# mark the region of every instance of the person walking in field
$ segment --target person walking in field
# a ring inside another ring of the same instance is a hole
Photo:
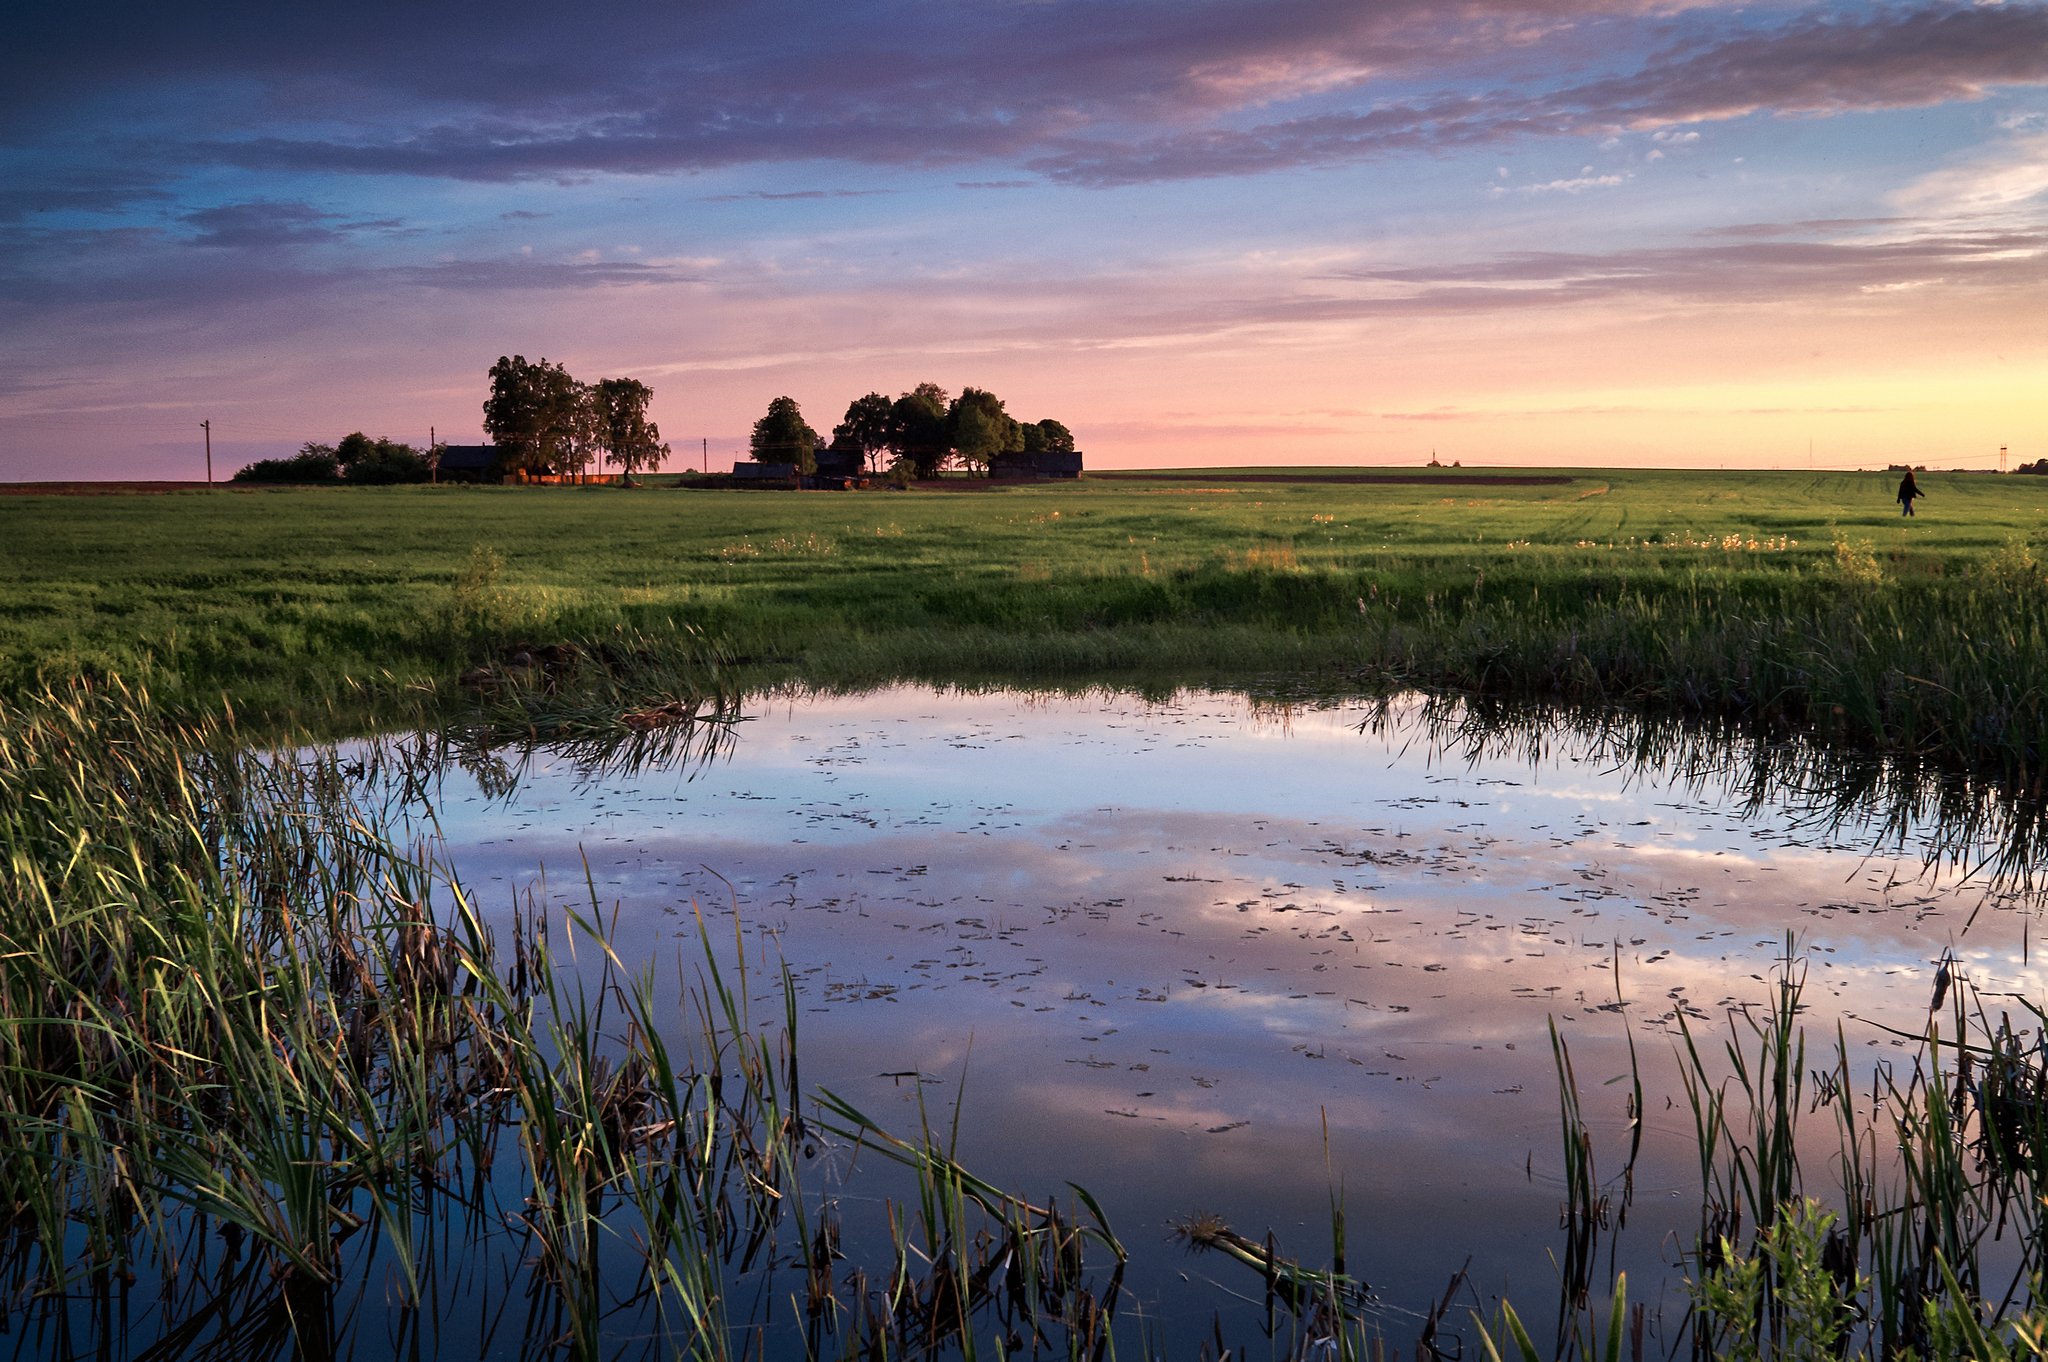
[[[1895,497],[1902,506],[1902,516],[1911,517],[1915,515],[1913,504],[1915,499],[1925,494],[1918,488],[1912,469],[1908,468],[1905,473]]]

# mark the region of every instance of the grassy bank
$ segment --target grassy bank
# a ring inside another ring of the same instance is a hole
[[[1585,472],[1548,483],[1474,483],[1475,470],[1447,470],[1413,483],[1235,482],[1215,473],[973,493],[789,493],[595,489],[411,488],[199,493],[158,497],[0,497],[0,693],[74,675],[118,672],[151,685],[165,700],[273,713],[359,715],[445,701],[465,671],[566,639],[695,634],[718,643],[744,681],[860,685],[887,680],[1436,686],[1811,725],[1851,743],[1926,753],[2032,788],[2048,746],[2048,637],[2041,631],[2048,479],[1931,475],[1920,518],[1899,519],[1888,474]]]

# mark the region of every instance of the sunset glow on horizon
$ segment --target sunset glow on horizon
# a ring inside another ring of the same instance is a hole
[[[2048,3],[1690,3],[1686,0],[1004,0],[969,7],[928,0],[492,6],[486,23],[447,7],[100,6],[89,14],[35,0],[0,71],[0,480],[202,477],[200,421],[212,422],[215,474],[358,429],[407,442],[480,440],[486,370],[501,353],[551,358],[578,376],[644,379],[675,467],[726,467],[771,398],[787,393],[822,431],[868,390],[988,388],[1020,419],[1057,418],[1073,429],[1091,467],[1420,463],[1861,468],[1898,461],[1982,469],[2048,457]]]

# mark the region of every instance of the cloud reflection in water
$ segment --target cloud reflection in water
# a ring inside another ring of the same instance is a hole
[[[687,960],[695,949],[694,906],[773,945],[798,981],[805,1076],[908,1131],[920,1098],[944,1115],[965,1077],[964,1162],[1027,1195],[1077,1181],[1096,1192],[1127,1241],[1143,1246],[1174,1216],[1209,1209],[1314,1261],[1326,1251],[1329,1178],[1341,1179],[1352,1214],[1353,1267],[1393,1302],[1419,1306],[1472,1253],[1477,1286],[1540,1301],[1555,1285],[1545,1254],[1557,1238],[1558,1101],[1546,1025],[1553,1017],[1571,1046],[1608,1173],[1619,1167],[1632,1025],[1650,1094],[1635,1213],[1621,1250],[1644,1299],[1697,1212],[1696,1166],[1671,1047],[1679,1012],[1712,1033],[1726,1008],[1759,1002],[1790,930],[1808,957],[1810,1035],[1820,1044],[1842,1019],[1852,1050],[1883,1054],[1924,1021],[1934,961],[1953,949],[1981,988],[2042,994],[2041,970],[2023,963],[2022,914],[1981,886],[1925,873],[1917,856],[1877,855],[1849,829],[1817,834],[1786,808],[1744,810],[1713,786],[1557,743],[1541,758],[1453,755],[1427,741],[1412,705],[1362,732],[1363,705],[1266,711],[1217,695],[1152,705],[1126,700],[901,690],[763,705],[710,768],[591,774],[541,756],[504,802],[449,777],[440,816],[465,881],[585,905],[584,858],[627,961]],[[1169,1312],[1207,1267],[1170,1255],[1134,1287]]]

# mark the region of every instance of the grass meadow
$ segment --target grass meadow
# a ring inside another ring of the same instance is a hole
[[[1404,483],[1310,481],[1331,471],[1302,469],[1302,481],[1236,481],[1220,470],[985,491],[808,492],[441,487],[219,491],[154,496],[0,497],[0,693],[19,694],[78,675],[122,675],[176,705],[346,727],[448,702],[463,671],[545,644],[630,637],[658,650],[674,639],[715,646],[744,682],[855,686],[902,678],[939,682],[1324,689],[1411,685],[1807,726],[1857,745],[1929,755],[2023,782],[2037,781],[2048,725],[2044,696],[2048,478],[1933,474],[1916,519],[1899,517],[1892,474],[1580,470],[1529,483],[1480,483],[1480,470],[1436,470]]]

